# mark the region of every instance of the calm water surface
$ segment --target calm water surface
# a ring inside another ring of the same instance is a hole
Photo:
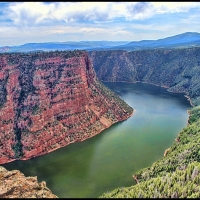
[[[183,94],[178,94],[170,93],[164,88],[142,83],[103,83],[108,87],[114,91],[131,106],[135,109],[134,113],[130,118],[125,121],[117,123],[102,132],[96,136],[80,143],[74,143],[50,153],[36,158],[25,161],[15,161],[4,165],[8,170],[17,169],[24,173],[27,176],[37,176],[39,181],[46,181],[47,187],[51,189],[53,193],[59,197],[79,197],[97,197],[104,192],[109,191],[118,187],[135,185],[135,180],[131,177],[134,173],[142,168],[150,166],[154,162],[163,156],[165,149],[171,146],[180,131],[187,126],[188,114],[187,109],[191,107],[189,101],[185,98]]]

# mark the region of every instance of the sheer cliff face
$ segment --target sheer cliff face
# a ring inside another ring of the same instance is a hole
[[[132,113],[133,109],[117,96],[101,84],[97,79],[91,63],[86,52],[80,51],[65,51],[61,52],[42,52],[22,54],[24,53],[0,54],[0,149],[0,164],[6,163],[16,159],[27,159],[50,152],[56,149],[77,141],[82,141],[99,133],[104,129],[116,122],[127,119]]]

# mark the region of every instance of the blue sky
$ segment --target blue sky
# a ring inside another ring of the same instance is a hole
[[[130,41],[151,40],[163,38],[187,32],[200,32],[200,2],[74,2],[0,2],[0,46],[11,46],[20,45],[33,42],[55,42],[78,41],[97,41],[101,40],[116,41]]]

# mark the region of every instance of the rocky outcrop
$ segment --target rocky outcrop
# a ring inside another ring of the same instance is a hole
[[[93,51],[89,53],[91,59],[96,73],[98,78],[102,81],[115,82],[145,82],[168,88],[169,91],[176,92],[181,92],[187,94],[190,98],[194,106],[200,104],[200,84],[199,80],[200,70],[200,47],[193,47],[195,48],[165,49],[142,50],[126,52],[121,50],[99,51]]]
[[[1,54],[0,59],[0,164],[12,161],[18,159],[27,159],[50,152],[56,149],[67,145],[73,142],[82,141],[97,134],[114,123],[126,119],[133,113],[133,109],[129,106],[115,94],[98,81],[91,62],[86,52],[82,51],[57,51],[53,52],[45,52]]]
[[[25,175],[18,170],[14,170],[10,171],[6,170],[4,167],[0,166],[0,198],[58,198],[56,195],[52,194],[52,193],[46,186],[46,182],[43,181],[39,183],[37,179],[37,177],[25,177]]]

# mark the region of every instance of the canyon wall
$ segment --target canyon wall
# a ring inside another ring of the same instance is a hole
[[[146,50],[130,51],[130,52],[121,50],[99,51],[92,51],[88,53],[91,59],[96,73],[98,78],[102,81],[115,82],[137,82],[137,81],[150,83],[165,87],[167,87],[169,91],[176,92],[182,92],[188,95],[191,99],[193,105],[200,105],[200,84],[199,80],[200,74],[200,47],[195,47],[193,48],[171,49],[162,49]]]
[[[14,53],[10,54],[6,53],[0,55],[0,164],[6,163],[18,159],[24,160],[47,153],[74,142],[82,141],[99,133],[106,128],[119,121],[125,120],[133,113],[133,109],[129,106],[115,94],[98,81],[91,62],[86,52],[77,50],[75,51],[62,51],[46,52],[24,53]]]

